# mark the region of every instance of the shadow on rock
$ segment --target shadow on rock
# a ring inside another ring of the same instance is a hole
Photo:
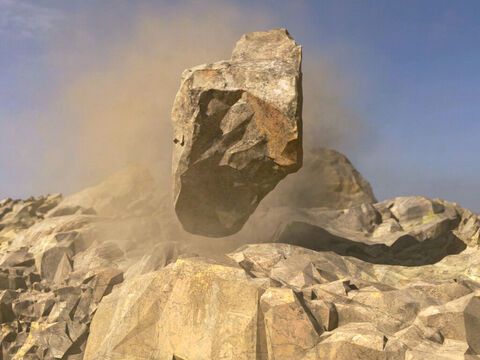
[[[380,243],[373,243],[363,242],[336,235],[319,226],[312,225],[307,223],[294,221],[288,224],[274,235],[273,242],[291,244],[318,251],[332,251],[342,256],[351,256],[371,263],[408,266],[417,266],[433,264],[441,260],[447,255],[458,254],[466,248],[466,244],[450,231],[437,237],[431,238],[421,241],[410,235],[400,235],[391,246]]]

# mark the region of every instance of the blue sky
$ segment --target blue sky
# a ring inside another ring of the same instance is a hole
[[[319,146],[328,145],[343,151],[370,182],[379,199],[408,195],[422,195],[450,200],[480,212],[480,164],[478,152],[480,97],[480,1],[372,1],[320,0],[315,1],[229,1],[201,2],[214,14],[225,6],[238,11],[238,18],[232,27],[239,33],[258,30],[263,15],[267,20],[265,26],[287,27],[296,40],[303,45],[305,60],[305,78],[313,75],[307,72],[314,54],[331,66],[330,82],[338,80],[341,85],[342,103],[358,122],[355,127],[343,129],[337,142],[324,144],[325,135],[319,139]],[[70,154],[58,139],[66,136],[61,129],[70,119],[63,119],[47,126],[40,122],[47,103],[50,112],[55,113],[55,102],[52,98],[69,78],[57,69],[60,61],[64,67],[73,58],[83,57],[81,63],[87,67],[98,58],[94,51],[88,56],[79,51],[69,54],[69,49],[86,38],[84,49],[98,49],[112,43],[120,44],[124,33],[126,38],[137,14],[148,9],[162,22],[168,14],[191,11],[191,21],[195,23],[195,6],[183,1],[55,1],[0,0],[0,196],[24,197],[45,192],[72,192],[90,184],[87,180],[73,183],[72,177],[62,177],[62,169],[76,166],[74,162],[52,168],[44,164],[45,152],[55,150],[57,157]],[[61,54],[56,62],[51,60],[54,52]],[[211,38],[222,37],[217,31],[212,31]],[[228,54],[232,44],[219,52]],[[205,21],[218,22],[214,15]],[[193,30],[185,36],[196,37]]]

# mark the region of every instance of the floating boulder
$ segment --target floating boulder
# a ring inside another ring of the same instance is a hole
[[[185,230],[195,234],[213,237],[228,236],[239,231],[260,202],[285,176],[298,170],[302,164],[302,124],[301,49],[284,28],[269,31],[246,34],[237,42],[230,60],[195,67],[184,71],[180,88],[175,100],[172,112],[174,135],[173,167],[174,183],[174,200],[176,213]]]

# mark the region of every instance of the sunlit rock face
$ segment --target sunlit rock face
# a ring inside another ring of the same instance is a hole
[[[302,166],[301,112],[302,108],[301,65],[301,49],[283,28],[270,31],[246,34],[236,43],[231,60],[198,66],[183,72],[181,85],[176,97],[172,112],[174,132],[173,170],[174,184],[174,200],[176,213],[185,230],[197,234],[214,237],[228,236],[239,231],[260,202],[287,174],[297,171]]]
[[[5,199],[0,202],[0,359],[78,360],[131,359],[197,360],[254,359],[258,360],[377,359],[477,359],[480,353],[480,217],[454,203],[421,197],[399,197],[373,204],[366,203],[345,209],[272,207],[264,213],[258,209],[243,230],[220,242],[234,247],[227,251],[218,245],[219,240],[193,236],[181,230],[169,210],[170,200],[146,170],[140,167],[130,167],[110,177],[100,184],[65,198],[55,195],[19,200]]]

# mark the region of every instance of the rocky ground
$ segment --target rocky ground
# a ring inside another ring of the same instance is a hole
[[[286,206],[281,194],[274,191],[238,234],[224,239],[211,239],[190,235],[181,229],[171,208],[171,200],[145,169],[133,167],[114,175],[101,184],[70,196],[52,195],[24,200],[3,199],[0,203],[0,338],[2,359],[124,359],[199,360],[206,359],[480,359],[480,217],[453,203],[419,197],[397,198],[377,203],[368,184],[342,155],[334,152],[337,159],[321,167],[306,167],[304,176],[317,177],[319,170],[330,175],[331,192],[312,195],[304,207]],[[349,208],[339,209],[338,203],[347,203]],[[318,154],[332,151],[320,148]]]

